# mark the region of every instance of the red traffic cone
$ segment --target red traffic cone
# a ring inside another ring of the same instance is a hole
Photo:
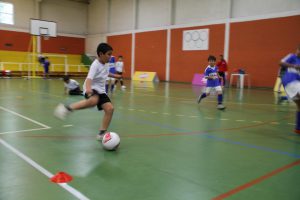
[[[69,182],[73,179],[72,176],[71,176],[68,174],[64,172],[59,172],[51,178],[50,179],[52,182],[57,183],[64,183]]]

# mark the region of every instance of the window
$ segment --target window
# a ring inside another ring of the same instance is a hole
[[[13,4],[9,3],[3,2],[0,1],[0,23],[9,24],[14,24],[13,8]]]

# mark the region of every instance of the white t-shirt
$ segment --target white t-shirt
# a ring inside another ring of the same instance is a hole
[[[92,81],[92,83],[91,88],[97,91],[99,94],[106,93],[105,90],[105,85],[107,76],[108,78],[109,72],[109,65],[100,63],[98,59],[95,59],[90,68],[87,77],[87,79],[91,79]],[[84,94],[86,91],[86,79],[83,86]]]
[[[75,80],[71,79],[70,78],[69,83],[64,83],[64,86],[70,90],[73,90],[77,88],[78,86],[79,88],[79,83]]]
[[[123,61],[117,61],[116,64],[116,71],[119,72],[123,72],[123,68],[124,64]]]

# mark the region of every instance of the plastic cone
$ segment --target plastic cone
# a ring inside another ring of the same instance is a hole
[[[51,178],[50,179],[52,182],[57,183],[64,183],[69,182],[73,179],[72,176],[71,176],[68,174],[64,172],[59,172]]]

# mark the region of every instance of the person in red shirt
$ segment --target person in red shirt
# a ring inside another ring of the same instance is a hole
[[[220,61],[216,64],[218,68],[218,74],[222,77],[223,81],[223,86],[225,86],[226,82],[226,73],[228,69],[226,60],[224,59],[223,55],[220,55]],[[221,79],[220,80],[221,82]]]

